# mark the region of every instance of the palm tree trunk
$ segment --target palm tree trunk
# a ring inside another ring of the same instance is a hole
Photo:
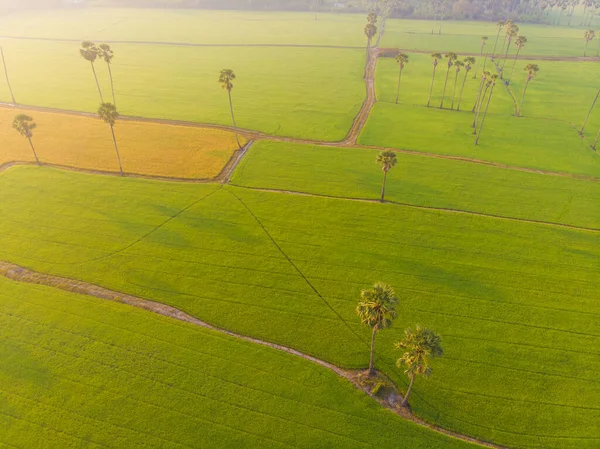
[[[508,80],[509,85],[512,78],[512,74],[513,75],[517,60],[518,56],[520,52],[520,48],[519,48],[516,53],[514,60],[512,70],[511,68],[511,73],[508,79]]]
[[[228,89],[228,93],[230,108],[231,115],[232,117],[232,121],[234,129],[236,139],[239,149],[243,148],[242,147],[239,140],[236,122],[233,108],[232,101],[231,91],[229,90]]]
[[[580,132],[581,136],[582,135],[586,126],[590,116],[594,108],[597,101],[600,96],[600,89],[599,89],[591,106],[586,117]]]
[[[457,107],[457,111],[460,111],[460,107],[465,86],[467,77],[468,76],[468,72],[466,72],[464,77],[460,93]]]
[[[377,330],[377,326],[374,326],[372,333],[371,345],[370,354],[370,359],[368,372],[368,376],[371,377],[375,375],[374,362],[374,355],[375,337]]]
[[[517,112],[517,116],[520,116],[521,114],[522,107],[523,105],[526,92],[528,85],[530,81],[529,77],[528,77],[522,96],[519,107],[519,109]]]
[[[408,403],[409,398],[412,390],[415,378],[415,376],[413,373],[410,377],[410,381],[409,386],[402,402],[401,405],[405,407]]]
[[[488,99],[482,120],[479,129],[479,133],[478,133],[475,141],[475,145],[477,145],[482,131],[489,107],[493,93],[494,87],[493,85],[492,88],[488,97]]]
[[[598,39],[597,53],[597,57],[600,57],[600,36],[599,34],[597,41]]]
[[[597,146],[597,145],[600,139],[600,129],[599,129],[592,147],[595,151]]]
[[[113,104],[116,108],[116,103],[114,87],[112,72],[110,63],[107,63],[110,80],[111,86],[112,96],[113,100]]]
[[[485,44],[483,45],[482,46],[480,52],[480,57],[477,62],[477,65],[474,72],[473,79],[475,79],[477,78],[477,74],[479,70],[480,63],[483,56],[483,49]]]
[[[119,151],[115,135],[114,130],[114,126],[112,125],[110,125],[110,127],[112,135],[114,145],[118,160],[120,171],[120,175],[123,176],[123,172],[121,160]]]
[[[481,70],[485,71],[487,62],[488,54],[490,54],[486,52],[484,59],[484,62],[483,69]]]
[[[481,116],[481,107],[482,107],[489,89],[489,85],[486,85],[486,87],[483,93],[483,95],[478,106],[475,118],[472,126],[473,126],[474,129],[473,134],[477,134],[477,124],[479,120],[480,114]]]
[[[104,101],[103,97],[99,83],[93,62],[91,62],[91,65],[93,73],[97,87],[98,91],[101,101],[101,103],[104,103]]]
[[[502,77],[502,72],[504,69],[504,68],[509,51],[512,41],[509,41],[509,42],[506,49],[505,56],[503,60],[501,72],[501,79]]]
[[[401,68],[399,71],[399,75],[397,87],[397,92],[396,99],[395,103],[398,104],[399,98],[399,91],[401,82],[402,70]]]
[[[6,80],[11,96],[13,105],[16,105],[16,101],[14,95],[10,82],[8,74],[7,68],[2,47],[0,47],[0,52],[2,59],[4,70]]]
[[[30,145],[35,157],[37,164],[41,166],[41,164],[36,152],[36,151],[32,142],[32,141],[31,137],[28,137],[28,142],[29,140]]]
[[[451,110],[454,110],[455,96],[457,84],[457,81],[459,72],[457,70],[455,76],[455,81],[454,83],[452,101],[451,106]]]
[[[434,65],[432,78],[432,82],[430,88],[429,99],[427,105],[428,108],[430,105],[434,83],[436,70],[436,66]]]
[[[492,54],[492,57],[495,57],[497,46],[499,40],[499,36],[501,32],[501,28],[499,28],[498,31],[497,36],[494,47]]]
[[[507,37],[508,39],[508,34],[505,34],[504,40],[500,51],[500,55],[503,51],[504,53],[504,46],[505,48]]]
[[[440,110],[441,108],[442,110],[445,97],[446,88],[449,75],[450,66],[448,66],[447,74],[445,80],[443,91],[442,98],[440,106]]]
[[[477,108],[477,106],[481,97],[481,93],[483,89],[483,85],[485,81],[485,78],[482,76],[479,87],[478,92],[476,99],[476,101],[473,107],[471,112],[475,112]]]
[[[587,55],[587,50],[589,42],[586,38],[586,42],[584,48],[584,57],[588,56]]]

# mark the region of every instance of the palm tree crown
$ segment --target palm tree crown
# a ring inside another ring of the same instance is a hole
[[[372,288],[361,291],[360,298],[356,311],[363,324],[373,329],[383,329],[389,327],[393,321],[397,316],[395,309],[398,299],[393,288],[387,284],[378,281]]]
[[[434,332],[430,330],[417,325],[414,331],[410,328],[405,330],[405,339],[395,345],[397,349],[404,350],[404,354],[396,361],[399,368],[405,368],[405,372],[410,378],[416,374],[420,375],[429,376],[432,371],[430,364],[431,358],[441,357],[443,353],[440,336]]]
[[[102,103],[98,110],[98,115],[104,122],[108,124],[112,127],[115,123],[119,115],[115,106],[111,103]]]
[[[20,133],[24,137],[29,139],[34,136],[32,131],[38,126],[33,122],[33,118],[25,114],[20,114],[14,117],[12,127]]]
[[[442,59],[442,57],[441,53],[432,53],[431,56],[433,59],[433,65],[436,66],[437,66],[440,59]]]
[[[473,65],[474,63],[475,65],[476,59],[473,57],[466,57],[463,62],[464,67],[467,72],[471,70]]]
[[[377,164],[381,165],[383,171],[386,173],[397,164],[397,156],[395,152],[391,151],[385,151],[380,153],[379,153],[376,159]]]
[[[525,68],[524,69],[527,73],[527,81],[529,81],[534,78],[539,71],[539,66],[536,64],[527,64]]]
[[[404,53],[398,53],[395,59],[399,66],[401,70],[402,70],[407,63],[408,63],[409,59],[408,55]]]
[[[448,52],[448,53],[444,55],[446,56],[444,57],[448,59],[448,67],[451,67],[456,59],[457,61],[458,56],[456,53],[452,52]]]
[[[232,69],[222,69],[220,72],[219,80],[218,81],[221,85],[223,89],[227,90],[229,93],[233,89],[233,85],[232,81],[235,80],[236,76]]]
[[[95,44],[89,41],[83,41],[81,45],[80,53],[82,57],[86,60],[91,63],[95,62],[99,55],[99,51]]]

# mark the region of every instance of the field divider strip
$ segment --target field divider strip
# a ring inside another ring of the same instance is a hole
[[[128,305],[229,336],[236,339],[263,346],[293,355],[321,366],[333,372],[342,378],[347,380],[374,399],[381,405],[399,416],[416,424],[448,437],[475,444],[484,447],[496,449],[508,449],[507,447],[488,442],[450,431],[425,421],[403,410],[399,410],[392,404],[372,394],[369,390],[358,383],[355,372],[341,368],[333,364],[292,348],[240,334],[218,327],[198,319],[174,307],[164,304],[104,288],[97,285],[77,280],[42,273],[4,261],[0,261],[0,275],[13,281],[45,286],[72,293],[84,295]]]

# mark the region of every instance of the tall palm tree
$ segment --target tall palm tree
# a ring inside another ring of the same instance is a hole
[[[476,112],[479,103],[481,98],[481,94],[488,76],[492,74],[488,71],[483,71],[479,86],[475,104],[474,105],[471,112]]]
[[[108,44],[103,43],[98,46],[98,57],[106,62],[108,69],[110,79],[113,103],[116,107],[116,101],[115,96],[114,85],[111,67],[111,62],[114,57],[114,53],[111,48]]]
[[[442,97],[440,107],[440,109],[443,108],[443,104],[444,102],[446,89],[449,76],[450,68],[455,64],[453,63],[457,60],[458,56],[455,52],[450,52],[445,55],[445,58],[448,60],[447,65],[447,72],[444,85]]]
[[[593,101],[591,106],[585,119],[582,127],[579,134],[583,135],[584,130],[586,126],[590,116],[600,95],[600,89],[598,89],[597,93]]]
[[[123,170],[119,151],[116,138],[115,136],[114,127],[116,120],[119,116],[116,107],[112,104],[107,102],[101,104],[98,110],[98,115],[105,123],[109,124],[111,131],[113,142],[117,156],[120,170],[120,175],[123,176]]]
[[[436,69],[438,65],[439,61],[442,57],[443,56],[439,53],[432,53],[431,58],[432,56],[433,70],[432,79],[427,107],[431,106],[430,105],[435,78],[436,73]]]
[[[502,73],[504,69],[505,64],[508,57],[509,50],[512,43],[515,39],[518,33],[519,27],[516,25],[512,25],[508,31],[507,37],[508,35],[506,50],[504,58],[502,62],[502,67],[500,73],[502,78]]]
[[[395,103],[398,104],[399,97],[399,93],[401,81],[402,73],[405,66],[408,63],[409,59],[408,55],[404,53],[401,52],[397,54],[396,59],[397,64],[398,62],[399,70],[399,74],[397,86],[397,92],[396,99]]]
[[[595,37],[595,31],[593,30],[586,30],[584,34],[585,43],[584,52],[584,57],[587,56],[587,49],[590,41],[592,41]]]
[[[404,372],[409,378],[409,386],[402,402],[402,406],[407,406],[416,375],[429,376],[432,371],[430,364],[431,358],[441,357],[443,353],[440,336],[434,332],[417,325],[414,331],[410,328],[405,330],[405,338],[400,342],[396,343],[395,347],[406,352],[397,360],[396,364],[398,368],[405,368]]]
[[[13,121],[12,127],[16,130],[24,137],[28,139],[29,143],[34,155],[37,164],[41,166],[41,164],[32,141],[33,131],[37,126],[32,117],[24,114],[16,115]]]
[[[481,59],[482,57],[483,59],[483,51],[486,44],[488,40],[488,37],[486,36],[482,36],[481,40],[480,57],[476,70],[474,72],[473,79],[476,79],[478,70],[479,70],[479,66]],[[487,57],[487,52],[486,55]],[[485,65],[484,68],[485,70]]]
[[[539,68],[537,64],[528,64],[523,70],[527,72],[526,81],[519,107],[517,112],[517,116],[520,116],[521,111],[523,106],[525,95],[529,84],[531,80],[535,78],[535,77],[539,71]]]
[[[370,53],[371,45],[373,37],[377,34],[378,29],[376,25],[377,19],[377,15],[373,13],[369,13],[367,19],[367,23],[364,28],[364,33],[367,38],[366,57],[366,63],[368,64],[370,57]],[[366,70],[365,75],[366,77]]]
[[[517,59],[521,50],[522,50],[528,41],[526,37],[521,35],[517,37],[515,41],[515,45],[517,49],[516,53],[514,57],[513,66],[511,70],[511,73],[508,79],[508,83],[510,83],[516,65]]]
[[[457,106],[457,110],[460,111],[460,105],[462,101],[463,94],[468,74],[472,68],[472,67],[475,62],[475,58],[473,57],[466,57],[463,62],[464,63],[465,73],[460,93],[458,104]]]
[[[478,144],[479,140],[488,111],[491,100],[498,75],[494,74],[490,79],[491,87],[486,106],[483,117],[481,123],[479,127],[479,131],[477,135],[475,140],[474,145]]]
[[[361,291],[360,298],[356,311],[362,323],[372,330],[370,353],[370,359],[368,371],[369,376],[375,376],[374,361],[374,354],[375,336],[378,331],[390,327],[393,320],[398,316],[395,310],[398,299],[393,288],[389,285],[378,281],[372,288]]]
[[[497,43],[498,45],[499,36],[506,23],[506,21],[504,20],[499,20],[497,23],[498,30],[494,46],[492,53],[492,58],[494,58],[496,53]]]
[[[4,55],[3,49],[0,45],[0,55],[2,60],[5,76],[5,77],[9,91],[11,95],[13,105],[16,105],[16,102],[14,94],[10,82],[6,63]]]
[[[384,202],[386,183],[387,179],[387,175],[390,169],[394,168],[397,163],[397,156],[395,152],[391,151],[386,151],[379,153],[376,159],[376,163],[380,165],[384,173],[384,177],[382,186],[381,197],[381,202]]]
[[[473,134],[477,134],[477,123],[479,122],[479,118],[481,114],[481,109],[485,101],[488,91],[492,84],[492,80],[496,79],[498,75],[495,74],[493,75],[489,72],[485,74],[485,80],[486,80],[483,92],[478,102],[476,110],[475,116],[472,127],[474,128]]]
[[[454,66],[456,67],[455,72],[455,77],[453,91],[451,107],[451,110],[454,110],[454,106],[455,100],[456,90],[459,72],[462,70],[460,69],[466,65],[463,61],[455,61]]]
[[[230,69],[221,69],[218,81],[221,85],[228,93],[230,109],[235,134],[237,143],[239,148],[242,149],[238,135],[237,127],[233,108],[231,92],[234,86],[232,82],[236,79],[235,73]]]
[[[512,19],[509,19],[504,22],[504,29],[505,33],[504,34],[504,38],[502,46],[500,50],[500,54],[501,54],[505,51],[504,50],[508,36],[509,31],[513,25],[513,23]]]
[[[80,52],[81,55],[86,61],[90,62],[93,73],[98,91],[101,101],[101,103],[105,103],[103,97],[96,72],[94,64],[99,54],[98,49],[93,42],[87,41],[83,41],[81,45]]]

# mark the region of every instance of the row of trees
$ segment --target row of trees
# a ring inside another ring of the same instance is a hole
[[[396,360],[396,367],[403,369],[409,380],[409,385],[402,402],[402,406],[407,406],[414,382],[417,375],[428,376],[433,372],[430,363],[432,358],[441,357],[443,353],[440,336],[433,331],[417,325],[415,329],[406,329],[404,338],[393,346],[404,353]],[[360,298],[356,311],[363,325],[367,326],[371,331],[370,358],[367,376],[372,377],[376,376],[375,365],[375,337],[378,332],[388,328],[392,325],[393,320],[397,318],[396,307],[398,303],[398,299],[394,290],[390,285],[378,281],[372,288],[361,291]]]

